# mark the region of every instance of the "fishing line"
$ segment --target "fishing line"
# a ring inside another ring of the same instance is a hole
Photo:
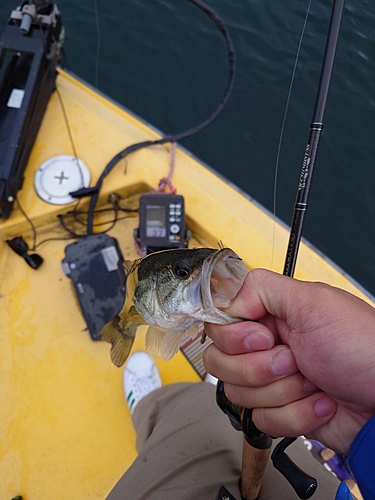
[[[94,84],[95,88],[99,90],[99,81],[100,77],[99,77],[101,45],[101,37],[100,20],[98,2],[97,0],[93,0],[94,8],[94,12],[96,31],[96,49],[94,71]],[[107,161],[107,157],[105,153],[106,145],[102,135],[102,127],[99,120],[95,120],[95,127],[96,141],[100,151],[100,160],[103,164]],[[100,96],[95,96],[94,102],[96,110],[96,114],[98,118],[102,118],[102,113],[101,113],[99,104],[100,100]],[[126,169],[126,163],[125,166]]]
[[[99,88],[99,63],[100,59],[101,41],[100,29],[99,22],[99,18],[97,0],[94,0],[94,8],[96,25],[97,37],[96,57],[95,68],[95,85],[98,90]]]
[[[77,165],[79,169],[82,183],[84,182],[83,174],[79,165],[78,160],[78,156],[73,137],[66,110],[61,94],[58,87],[56,85],[56,90],[57,94],[60,104],[63,116],[67,130],[69,139],[73,153],[73,155],[77,161]]]
[[[72,148],[73,154],[78,171],[80,175],[82,188],[84,187],[84,178],[82,170],[79,161],[77,152],[74,141],[73,136],[68,118],[65,106],[59,89],[56,84],[56,90],[63,116],[67,130],[70,143]],[[79,199],[74,208],[74,212],[77,210],[80,204],[81,200]]]
[[[67,128],[69,139],[76,162],[81,178],[82,186],[84,186],[84,179],[82,170],[78,161],[78,156],[70,126],[65,107],[61,94],[57,85],[56,85],[55,89],[59,100],[64,119]],[[48,58],[47,52],[47,48],[46,33],[43,32],[42,25],[42,20],[38,18],[39,24],[39,28],[42,35],[43,46],[46,57]],[[60,47],[58,51],[62,52],[62,47]]]
[[[55,87],[56,91],[59,101],[65,123],[67,129],[68,135],[72,150],[75,161],[81,180],[82,187],[84,187],[84,178],[83,174],[78,158],[78,156],[74,141],[65,106],[59,89],[57,85]],[[39,26],[43,41],[44,51],[46,53],[47,44],[46,39],[46,34],[43,32],[41,19],[39,19]],[[76,210],[80,203],[79,199],[75,207]],[[59,49],[61,55],[63,55],[62,48],[61,46]]]
[[[280,134],[278,145],[277,155],[276,160],[274,180],[273,199],[273,236],[272,238],[273,242],[272,246],[271,265],[272,270],[274,257],[275,238],[276,216],[277,189],[277,185],[281,147],[285,127],[286,119],[288,113],[291,94],[295,78],[296,71],[299,59],[302,43],[304,36],[308,18],[310,13],[312,0],[309,1],[299,41],[292,74],[287,97],[286,103]]]

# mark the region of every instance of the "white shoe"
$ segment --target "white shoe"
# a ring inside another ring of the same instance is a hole
[[[162,383],[157,366],[151,355],[143,351],[138,351],[131,355],[126,365],[123,376],[125,397],[131,414],[133,413],[134,409],[139,402],[143,398],[153,391],[161,387]]]

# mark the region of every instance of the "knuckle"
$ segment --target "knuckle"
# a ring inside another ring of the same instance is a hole
[[[247,362],[239,364],[241,368],[242,366],[242,376],[246,386],[247,386],[251,387],[259,385],[257,383],[257,379],[258,377],[256,372],[254,369],[253,364],[248,361],[250,360],[247,360]]]
[[[271,435],[277,437],[279,434],[272,431],[272,430],[269,425],[269,423],[267,417],[267,413],[264,408],[254,408],[252,414],[252,418],[255,425],[260,431]]]
[[[238,364],[238,368],[241,374],[242,384],[251,387],[262,387],[272,382],[274,378],[269,374],[270,370],[268,364],[268,353],[252,352],[253,353],[248,353],[242,356]]]
[[[242,393],[239,387],[235,385],[229,384],[224,384],[224,392],[226,396],[229,400],[232,403],[236,405],[242,406],[243,404],[243,400]]]

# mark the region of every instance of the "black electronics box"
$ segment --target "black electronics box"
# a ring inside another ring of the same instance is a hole
[[[0,218],[9,218],[18,192],[22,187],[25,169],[50,97],[55,88],[56,66],[59,60],[59,48],[62,43],[63,30],[59,13],[56,7],[50,2],[51,13],[47,16],[38,16],[31,25],[29,32],[26,37],[18,23],[22,17],[21,12],[13,11],[12,16],[0,40],[0,118]],[[13,14],[18,18],[13,20]],[[29,2],[22,2],[23,6]]]
[[[124,261],[117,240],[105,234],[98,234],[85,237],[65,247],[65,257],[62,262],[63,271],[72,280],[83,316],[86,322],[92,340],[101,340],[99,333],[103,326],[122,310],[125,298],[126,282],[126,275],[122,265]]]
[[[181,195],[171,194],[147,193],[140,196],[139,217],[139,227],[135,232],[135,237],[147,254],[165,249],[182,248],[186,248],[190,235],[185,229],[185,218],[184,199]]]

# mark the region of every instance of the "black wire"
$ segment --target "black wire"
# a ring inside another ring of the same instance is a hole
[[[224,23],[215,11],[201,0],[188,0],[202,10],[214,23],[226,41],[228,54],[229,68],[228,81],[222,98],[219,104],[212,114],[204,121],[200,124],[184,132],[173,135],[169,135],[157,140],[146,141],[129,146],[114,156],[106,166],[99,178],[94,188],[80,190],[79,196],[91,195],[89,206],[87,224],[87,235],[93,234],[93,221],[95,209],[98,199],[103,180],[117,164],[120,160],[124,158],[129,154],[140,149],[154,145],[159,145],[168,142],[177,142],[196,134],[205,128],[215,120],[227,103],[233,90],[236,67],[236,60],[234,46],[228,31]],[[69,193],[73,196],[78,193]]]
[[[111,230],[118,221],[125,220],[131,216],[118,217],[118,211],[123,211],[129,213],[138,212],[138,209],[130,209],[122,208],[116,204],[116,208],[110,209],[111,208],[106,209],[96,210],[95,213],[106,211],[115,210],[116,215],[114,219],[112,220],[95,224],[95,226],[103,225],[107,224],[111,224],[111,226],[101,233],[105,233]],[[43,240],[33,246],[30,250],[35,251],[39,247],[44,244],[51,241],[68,241],[73,239],[77,239],[77,237],[86,237],[85,233],[84,235],[71,236],[65,237],[54,237]],[[33,227],[34,227],[32,223],[24,211],[21,209],[22,213],[31,225]],[[75,211],[74,210],[65,215],[75,215]],[[86,223],[81,222],[76,218],[77,222],[81,223],[82,225],[86,225]],[[65,225],[62,226],[66,229]],[[60,217],[64,217],[62,214]],[[80,212],[83,213],[88,213],[86,212]],[[61,221],[59,217],[60,223]]]
[[[36,229],[33,223],[24,210],[21,205],[18,196],[16,199],[20,210],[27,221],[30,225],[32,230],[33,236],[33,244],[32,248],[29,249],[32,251],[33,251],[37,248],[36,243],[37,236]]]
[[[104,208],[95,210],[94,214],[102,213],[112,211],[114,211],[115,215],[113,219],[108,221],[93,223],[93,226],[96,227],[111,224],[111,226],[105,230],[96,234],[106,233],[114,227],[117,221],[126,219],[129,216],[118,217],[118,212],[121,211],[127,213],[139,213],[139,208],[134,209],[122,207],[119,205],[117,201],[112,202],[112,208]],[[77,233],[69,228],[64,218],[68,216],[74,217],[75,221],[79,224],[86,227],[88,222],[83,220],[78,216],[83,215],[87,215],[90,213],[87,211],[78,211],[75,209],[65,214],[61,214],[57,216],[61,225],[72,237],[68,239],[74,238],[77,239],[87,237],[87,233],[83,234]]]
[[[67,213],[66,216],[73,216],[76,222],[86,227],[87,225],[87,220],[82,220],[79,216],[83,215],[87,216],[88,212],[86,211],[78,211],[74,210]],[[118,210],[118,207],[113,206],[112,208],[108,208],[100,209],[95,211],[96,214],[101,213],[107,212],[114,211]],[[110,221],[106,222],[100,222],[94,223],[94,226],[98,226],[101,225],[106,224],[113,221]]]
[[[165,137],[163,142],[176,142],[196,134],[205,128],[215,120],[227,103],[229,99],[233,89],[236,70],[236,59],[234,46],[227,28],[222,20],[214,10],[206,4],[200,0],[188,0],[202,10],[214,23],[226,41],[228,54],[229,70],[227,86],[223,96],[219,104],[210,117],[197,126],[194,127],[182,133]]]
[[[118,210],[116,206],[114,205],[113,209],[115,213],[114,219],[111,221],[99,223],[97,224],[99,225],[112,224],[106,230],[102,231],[102,233],[106,233],[110,231],[115,225],[118,219]]]
[[[77,239],[83,238],[87,236],[87,234],[79,234],[69,229],[65,222],[64,217],[64,215],[60,214],[56,216],[57,217],[60,223],[65,230],[70,234],[72,238]]]
[[[72,237],[54,237],[52,238],[48,238],[38,243],[32,250],[35,250],[42,245],[47,242],[52,241],[69,241],[76,238]]]
[[[138,213],[139,211],[138,207],[137,209],[132,209],[122,208],[121,206],[117,205],[116,205],[120,211],[127,213]]]

